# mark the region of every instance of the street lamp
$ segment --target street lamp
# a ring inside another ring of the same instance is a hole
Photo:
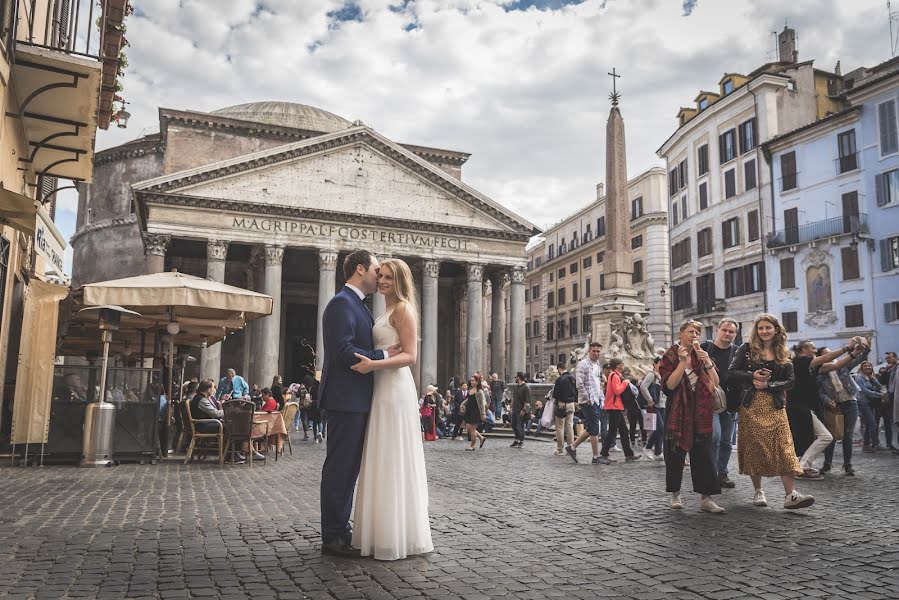
[[[118,331],[122,315],[140,317],[140,314],[115,305],[105,305],[84,308],[79,313],[97,313],[99,328],[102,333],[103,352],[98,402],[86,405],[83,435],[82,455],[79,465],[83,467],[108,466],[112,464],[113,444],[116,405],[105,401],[109,348],[113,331]]]

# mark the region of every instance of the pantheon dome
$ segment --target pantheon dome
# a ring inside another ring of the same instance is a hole
[[[298,103],[278,101],[262,101],[236,105],[215,110],[211,114],[248,121],[320,132],[325,133],[334,133],[352,126],[350,121],[328,111],[308,105]]]

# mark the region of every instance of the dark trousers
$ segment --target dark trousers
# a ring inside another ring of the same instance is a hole
[[[452,416],[453,430],[451,437],[453,439],[459,436],[463,432],[464,428],[464,418],[460,415],[457,414]]]
[[[649,438],[645,446],[647,448],[653,448],[656,455],[662,454],[663,450],[663,445],[665,434],[665,422],[664,417],[665,409],[663,408],[655,407],[656,421],[656,429]]]
[[[601,456],[608,458],[610,449],[615,443],[616,436],[620,437],[623,453],[628,457],[634,455],[628,435],[628,430],[624,412],[620,410],[607,410],[609,421],[608,431],[603,442],[601,452]]]
[[[511,424],[515,439],[519,441],[519,442],[523,442],[525,438],[525,433],[524,429],[525,419],[518,414],[520,413],[514,412],[511,415]]]
[[[630,434],[630,440],[632,444],[636,445],[636,436],[637,426],[640,429],[642,441],[645,444],[647,440],[647,433],[644,427],[642,416],[642,412],[628,412],[628,418],[630,426],[629,430]]]
[[[334,411],[329,411],[327,423],[327,455],[322,469],[321,490],[321,530],[323,542],[344,536],[350,531],[349,522],[352,506],[354,490],[360,469],[366,428],[369,415],[365,413],[353,413]]]
[[[844,436],[842,442],[843,466],[851,465],[853,449],[853,438],[855,425],[859,415],[858,403],[855,399],[838,404],[838,407],[841,411],[844,417]],[[835,447],[837,442],[834,439],[825,450],[825,464],[830,465],[832,464]]]
[[[703,495],[715,495],[721,493],[720,483],[715,467],[712,462],[710,450],[711,440],[694,441],[689,453],[691,474],[694,492]],[[675,445],[673,441],[666,438],[665,443],[666,481],[666,492],[680,492],[685,462],[687,453]]]

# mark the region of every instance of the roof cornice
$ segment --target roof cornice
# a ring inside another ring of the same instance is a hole
[[[811,139],[831,128],[834,128],[857,121],[860,117],[862,105],[851,107],[838,113],[833,114],[773,138],[762,144],[762,148],[766,153],[775,152],[787,146],[791,146],[804,140]]]
[[[343,131],[324,135],[196,168],[137,183],[133,186],[135,191],[172,193],[179,189],[236,174],[363,142],[401,166],[412,171],[436,187],[466,202],[477,210],[510,228],[530,238],[539,228],[460,181],[444,172],[423,158],[384,137],[366,126],[358,126]]]
[[[162,152],[163,146],[159,135],[156,134],[118,146],[106,149],[95,154],[94,161],[95,166],[117,161],[126,158],[139,157]]]
[[[413,229],[424,232],[522,242],[528,242],[532,234],[527,233],[461,226],[430,222],[349,213],[320,209],[305,208],[202,197],[135,189],[134,193],[140,217],[140,223],[145,229],[147,216],[147,204],[190,207],[249,214],[268,217],[280,217],[296,219],[314,219],[319,221],[343,223],[351,225],[367,225],[388,228],[398,228]]]

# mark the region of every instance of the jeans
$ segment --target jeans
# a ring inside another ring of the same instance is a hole
[[[851,465],[853,446],[853,435],[855,424],[859,414],[857,401],[852,400],[838,404],[840,410],[844,416],[844,436],[842,441],[843,459],[843,466]],[[836,440],[834,440],[828,446],[825,451],[825,464],[830,465],[832,464]]]
[[[711,460],[710,440],[695,440],[690,451],[690,469],[694,492],[703,495],[715,495],[721,493],[720,483]],[[668,440],[665,445],[666,481],[666,492],[680,492],[687,452],[678,447],[675,442]]]
[[[718,476],[727,476],[728,472],[728,466],[732,451],[732,442],[734,426],[734,415],[727,411],[713,415],[713,427],[712,438],[710,446],[710,455]]]
[[[858,406],[863,428],[863,441],[865,446],[871,447],[879,445],[878,424],[874,409],[869,405],[867,400],[862,400],[858,402]]]
[[[656,428],[651,435],[646,443],[645,448],[652,448],[655,455],[660,455],[663,451],[665,428],[665,409],[663,408],[655,407],[656,421]]]

